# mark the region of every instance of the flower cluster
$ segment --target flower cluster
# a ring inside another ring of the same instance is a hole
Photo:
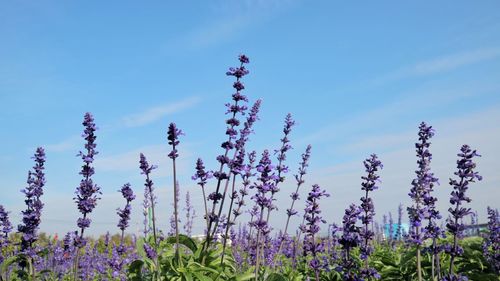
[[[131,213],[131,203],[136,197],[134,194],[130,184],[126,182],[122,187],[120,191],[126,202],[124,209],[117,209],[117,214],[119,215],[120,219],[118,224],[118,228],[123,232],[129,226],[129,222]]]
[[[279,178],[277,179],[281,182],[285,181],[282,173],[288,173],[288,167],[283,163],[286,159],[286,152],[292,149],[289,138],[288,138],[293,126],[295,125],[295,121],[292,118],[292,116],[289,112],[285,118],[285,122],[284,126],[283,131],[284,136],[280,140],[282,145],[279,150],[275,150],[275,154],[278,154],[277,158],[278,162],[276,169],[278,173]]]
[[[446,224],[447,230],[453,235],[454,239],[453,245],[445,245],[445,251],[451,256],[450,263],[450,276],[453,276],[453,264],[455,257],[462,255],[463,251],[462,247],[458,245],[457,239],[461,238],[465,227],[462,222],[463,218],[470,214],[470,208],[463,207],[463,204],[471,202],[471,199],[466,194],[466,192],[469,187],[470,183],[482,180],[482,177],[475,171],[476,165],[473,161],[473,158],[480,156],[476,150],[472,150],[468,145],[463,145],[457,155],[459,158],[457,161],[457,167],[458,171],[454,173],[459,179],[450,179],[449,184],[453,187],[453,191],[451,193],[450,202],[454,207],[450,207],[448,211],[451,215]]]
[[[432,157],[432,155],[429,150],[430,144],[429,140],[434,136],[434,129],[423,122],[419,125],[419,142],[415,144],[418,159],[417,162],[419,169],[415,172],[417,176],[412,182],[412,187],[409,196],[414,200],[414,205],[407,208],[411,225],[409,236],[410,236],[411,241],[417,245],[421,245],[423,241],[427,236],[421,231],[422,221],[429,220],[428,231],[430,237],[437,237],[440,233],[440,229],[435,225],[435,220],[440,218],[439,212],[435,208],[435,198],[430,195],[434,185],[438,180],[430,170],[430,164]]]
[[[270,155],[268,150],[264,150],[264,151],[258,165],[256,167],[257,171],[259,175],[257,179],[259,181],[250,187],[255,188],[257,192],[252,198],[255,201],[256,205],[260,207],[261,218],[256,225],[259,230],[263,232],[267,232],[267,222],[262,218],[264,210],[268,210],[273,208],[272,199],[268,194],[272,192],[275,189],[277,177],[274,172],[274,167],[269,157]]]
[[[345,211],[343,218],[342,224],[342,235],[338,241],[342,248],[342,253],[341,262],[337,270],[343,274],[344,280],[354,281],[358,281],[358,272],[359,268],[356,262],[352,256],[352,251],[362,243],[360,232],[360,228],[356,224],[357,220],[360,215],[362,210],[357,206],[355,204],[351,204]]]
[[[252,171],[255,169],[256,153],[257,152],[253,151],[247,154],[248,159],[248,163],[243,165],[242,170],[240,174],[242,181],[242,187],[239,191],[239,196],[235,199],[237,199],[236,204],[237,208],[233,212],[234,217],[232,225],[237,217],[242,214],[241,208],[246,205],[244,199],[248,194],[248,190],[251,184],[251,178],[256,174]]]
[[[488,233],[483,244],[483,249],[484,255],[496,273],[500,275],[500,218],[498,210],[487,207],[488,219]]]
[[[292,207],[294,207],[294,203],[299,199],[299,194],[298,192],[300,187],[305,181],[303,178],[304,176],[307,172],[307,168],[309,165],[309,160],[311,153],[311,149],[312,149],[311,145],[308,145],[305,151],[302,155],[301,157],[302,161],[300,162],[300,166],[298,170],[298,174],[294,175],[297,184],[295,192],[293,192],[290,196],[292,200],[292,202],[291,207],[286,210],[288,218],[288,219],[292,216],[297,214],[297,211]],[[286,233],[286,226],[285,228],[285,235]]]
[[[21,242],[21,251],[29,256],[33,256],[35,254],[33,246],[37,239],[37,231],[41,222],[41,213],[44,205],[41,201],[41,197],[43,194],[43,188],[45,184],[44,164],[45,162],[45,152],[43,148],[39,147],[32,158],[36,162],[33,167],[33,171],[29,171],[28,174],[27,187],[21,191],[26,197],[25,201],[27,209],[23,211],[22,224],[18,226],[18,231],[22,233]]]
[[[176,147],[179,143],[178,139],[180,135],[183,135],[183,132],[179,129],[177,127],[175,123],[170,123],[168,129],[167,134],[168,144],[172,146],[172,150],[171,151],[168,155],[168,157],[172,159],[176,159],[179,156]]]
[[[144,193],[145,197],[143,204],[145,220],[145,236],[149,231],[147,225],[149,222],[149,211],[150,209],[152,214],[151,219],[153,226],[153,233],[156,244],[157,242],[155,219],[154,209],[156,202],[156,197],[154,193],[153,181],[149,178],[152,171],[158,167],[155,165],[150,165],[147,160],[143,153],[140,153],[140,162],[139,160],[141,173],[146,176],[145,185],[144,183],[145,189]]]
[[[316,236],[320,230],[320,224],[327,222],[320,216],[321,212],[319,205],[319,200],[323,197],[329,197],[329,194],[325,190],[321,190],[320,185],[314,184],[311,191],[310,191],[306,200],[306,205],[304,217],[306,224],[300,227],[301,231],[305,234],[303,246],[303,255],[306,256],[310,255],[312,258],[309,263],[310,268],[315,272],[316,280],[319,280],[319,271],[324,266],[318,257],[318,255],[324,252],[324,241],[317,242]]]
[[[368,227],[372,223],[375,212],[373,201],[371,197],[370,198],[368,193],[378,189],[377,183],[380,177],[376,172],[383,167],[381,162],[375,154],[373,154],[363,162],[368,175],[360,177],[363,179],[361,190],[365,191],[365,196],[360,199],[362,212],[359,217],[363,226],[360,230],[360,235],[362,239],[362,243],[360,249],[360,256],[362,260],[367,260],[373,251],[373,248],[370,244],[374,237],[374,232]],[[365,266],[361,272],[362,278],[380,277],[375,269],[367,267],[369,263],[365,262]],[[393,225],[391,221],[389,225]],[[392,236],[392,229],[391,234]]]
[[[94,168],[90,165],[93,163],[95,155],[97,155],[96,146],[95,142],[96,138],[95,132],[97,128],[94,122],[94,118],[90,113],[86,113],[82,124],[85,128],[82,137],[87,141],[85,145],[86,152],[80,151],[78,155],[82,158],[84,164],[80,173],[83,177],[75,192],[76,196],[74,199],[82,216],[78,219],[77,224],[78,228],[80,228],[80,238],[76,240],[79,248],[84,246],[85,242],[83,239],[83,234],[86,228],[90,226],[91,221],[88,216],[96,206],[97,202],[100,198],[97,194],[101,194],[100,187],[93,183],[92,176],[94,173]]]
[[[9,243],[8,236],[12,229],[13,228],[9,220],[8,213],[4,208],[3,205],[0,205],[0,264],[3,262],[4,258],[2,254],[2,250],[7,247]]]

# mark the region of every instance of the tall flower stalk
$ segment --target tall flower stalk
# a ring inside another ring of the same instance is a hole
[[[311,191],[310,191],[306,200],[306,205],[304,217],[306,222],[305,225],[301,225],[300,229],[304,234],[303,251],[303,255],[307,257],[310,253],[311,259],[309,262],[309,267],[313,270],[316,281],[320,280],[319,272],[324,266],[318,256],[323,253],[325,248],[324,241],[317,241],[317,235],[319,232],[321,223],[325,224],[327,222],[320,216],[321,212],[318,201],[323,197],[329,197],[329,194],[325,190],[321,190],[320,185],[314,184]]]
[[[488,219],[488,233],[483,244],[483,252],[487,260],[495,272],[500,275],[500,216],[498,210],[487,207]]]
[[[374,268],[369,268],[368,259],[373,252],[373,247],[370,245],[374,237],[374,232],[369,227],[373,221],[375,215],[375,211],[373,201],[369,194],[378,188],[377,183],[380,177],[377,173],[383,167],[381,162],[375,154],[372,154],[369,158],[364,161],[364,164],[367,174],[366,176],[362,176],[362,190],[365,191],[365,195],[361,199],[361,204],[362,214],[360,215],[360,219],[363,226],[360,232],[360,235],[362,239],[360,250],[361,259],[364,260],[364,267],[361,271],[361,275],[363,278],[370,279],[375,278],[379,280],[380,276]],[[392,228],[389,235],[392,237]],[[390,224],[392,225],[392,215]]]
[[[144,199],[148,201],[147,207],[151,209],[152,217],[151,219],[152,223],[152,228],[155,247],[156,251],[158,248],[158,243],[156,225],[155,207],[156,203],[156,196],[154,195],[154,191],[153,182],[150,178],[151,171],[158,167],[155,165],[149,165],[147,160],[143,153],[140,153],[140,159],[139,163],[140,163],[141,174],[146,175],[145,185],[144,183],[145,189],[145,195],[149,197]]]
[[[299,199],[299,188],[303,185],[305,181],[303,177],[307,172],[307,168],[309,165],[309,160],[311,153],[311,149],[312,149],[311,145],[308,145],[305,151],[302,155],[302,161],[300,162],[300,166],[298,170],[298,173],[294,176],[296,181],[296,189],[290,196],[292,200],[291,207],[286,210],[287,214],[287,219],[285,225],[284,231],[282,235],[280,245],[278,249],[277,255],[278,257],[281,253],[284,241],[287,237],[288,233],[288,228],[290,220],[292,216],[297,215],[298,211],[294,209],[295,202]]]
[[[208,199],[212,201],[212,207],[209,216],[209,221],[207,229],[207,236],[204,245],[204,250],[208,249],[213,236],[217,228],[217,225],[220,219],[220,215],[223,205],[223,200],[225,200],[225,196],[230,178],[230,174],[224,172],[224,167],[229,165],[231,160],[229,157],[229,152],[235,148],[235,142],[238,133],[237,128],[241,122],[235,117],[239,114],[243,115],[248,107],[240,103],[248,102],[247,97],[240,92],[245,88],[240,79],[249,73],[249,72],[244,65],[249,63],[249,58],[244,55],[239,55],[240,66],[235,68],[230,68],[226,75],[236,77],[236,81],[233,84],[233,88],[237,91],[232,96],[233,103],[225,104],[228,109],[226,113],[232,116],[226,120],[227,127],[225,132],[229,139],[221,144],[221,146],[224,150],[224,154],[217,156],[217,160],[220,164],[219,170],[214,172],[213,176],[217,179],[216,190],[208,196]],[[224,193],[220,193],[221,184],[225,180],[227,181]],[[219,211],[216,214],[216,208],[220,202]]]
[[[359,281],[358,273],[359,269],[357,264],[352,255],[352,251],[362,243],[360,232],[361,232],[360,227],[356,226],[356,223],[361,213],[362,209],[355,205],[356,204],[351,204],[345,211],[343,218],[342,225],[342,235],[339,240],[342,250],[341,262],[337,270],[342,273],[344,280],[349,281]]]
[[[270,231],[267,221],[264,217],[264,212],[272,207],[272,199],[270,193],[275,188],[276,180],[278,177],[274,172],[275,169],[269,157],[270,155],[268,150],[264,150],[261,158],[257,166],[257,170],[259,174],[258,181],[252,188],[256,188],[257,192],[252,198],[257,206],[258,206],[259,214],[255,221],[252,222],[257,232],[256,243],[257,248],[256,253],[255,279],[257,281],[262,252],[261,238],[265,240],[265,238]]]
[[[128,183],[127,183],[122,186],[121,190],[119,190],[126,201],[126,206],[122,209],[117,209],[117,213],[120,218],[119,222],[117,226],[121,231],[121,235],[120,244],[118,248],[118,251],[121,255],[123,248],[124,250],[124,236],[125,230],[129,225],[130,218],[131,212],[132,206],[131,208],[131,203],[136,197],[134,194],[130,184]]]
[[[96,150],[96,137],[95,132],[97,129],[92,114],[86,112],[82,125],[85,127],[82,136],[86,141],[84,152],[80,151],[78,155],[82,159],[84,163],[80,172],[83,177],[75,192],[76,196],[73,198],[77,204],[79,212],[83,215],[77,221],[77,225],[80,230],[79,234],[74,241],[76,247],[75,270],[75,280],[78,276],[79,258],[80,249],[84,247],[86,243],[84,236],[85,229],[90,226],[91,220],[88,216],[95,208],[100,197],[97,195],[101,194],[100,187],[93,183],[92,177],[95,172],[92,165],[94,158],[98,153]]]
[[[208,231],[209,220],[209,217],[207,203],[207,198],[205,188],[208,178],[209,180],[212,176],[212,172],[208,171],[205,170],[205,167],[203,162],[202,159],[198,158],[196,164],[196,171],[195,175],[192,176],[192,180],[198,180],[197,184],[201,187],[202,191],[204,205],[205,215],[204,217],[206,222],[206,227]]]
[[[258,119],[258,115],[262,101],[259,99],[254,104],[251,109],[249,114],[244,123],[243,129],[240,130],[240,134],[235,146],[236,149],[234,158],[229,162],[230,171],[229,176],[232,177],[232,183],[229,208],[225,224],[225,230],[223,238],[223,252],[221,258],[221,264],[223,263],[229,230],[234,224],[237,216],[236,213],[232,221],[231,216],[233,212],[233,207],[234,201],[238,199],[238,193],[235,188],[237,175],[244,177],[246,173],[245,169],[248,168],[244,163],[246,154],[245,145],[249,138],[249,136],[252,132],[252,126]],[[223,195],[218,215],[221,216],[225,195]],[[225,191],[230,180],[227,180]],[[244,196],[245,191],[243,191],[242,196]],[[245,187],[245,180],[244,182],[244,189]]]
[[[413,201],[413,205],[407,208],[411,227],[410,226],[409,240],[417,247],[417,272],[418,280],[422,281],[421,254],[421,248],[426,236],[422,229],[422,222],[425,220],[433,221],[429,217],[429,204],[433,203],[430,193],[434,184],[438,181],[430,171],[430,162],[432,158],[432,155],[429,151],[430,142],[429,141],[434,135],[434,130],[432,126],[428,126],[425,122],[422,122],[419,127],[419,142],[415,143],[416,151],[418,159],[417,162],[419,169],[415,171],[417,176],[412,182],[412,187],[409,195]],[[431,204],[430,209],[434,208]]]
[[[44,205],[41,200],[41,196],[43,195],[43,188],[45,184],[44,164],[45,162],[45,152],[43,148],[39,147],[32,158],[35,162],[32,172],[31,169],[28,173],[27,187],[21,191],[26,197],[25,201],[27,208],[26,210],[22,211],[22,224],[18,226],[18,231],[22,234],[21,239],[21,253],[25,254],[30,259],[34,261],[36,254],[36,250],[33,245],[37,241],[38,237],[37,231],[41,222],[41,213]],[[30,273],[34,278],[35,270],[32,266]],[[26,265],[25,261],[19,264],[24,268]]]
[[[453,205],[448,210],[451,216],[447,221],[446,227],[453,236],[453,244],[446,246],[445,251],[450,255],[449,276],[445,279],[454,280],[461,277],[454,273],[454,263],[457,256],[460,256],[464,253],[462,247],[458,245],[458,240],[463,237],[463,232],[465,228],[464,224],[462,222],[463,218],[471,213],[471,209],[463,206],[466,203],[470,203],[471,199],[466,194],[470,184],[471,183],[482,180],[482,177],[475,171],[476,165],[473,161],[474,158],[480,156],[476,150],[472,150],[468,145],[463,145],[457,155],[459,158],[457,161],[457,171],[453,173],[459,178],[455,179],[450,178],[449,184],[454,188],[451,194],[450,203]]]
[[[13,229],[12,225],[9,220],[8,214],[9,214],[5,209],[3,205],[0,205],[0,264],[2,263],[5,257],[3,255],[3,249],[5,249],[9,244],[9,239],[8,235],[12,230]]]
[[[178,215],[179,187],[177,183],[176,159],[179,155],[178,154],[177,147],[179,144],[179,136],[184,133],[179,129],[177,127],[175,123],[170,123],[167,133],[168,144],[172,146],[172,150],[167,156],[172,159],[173,167],[173,175],[174,197],[174,210],[175,224],[176,246],[176,254],[179,258],[180,251],[179,246],[179,234]]]

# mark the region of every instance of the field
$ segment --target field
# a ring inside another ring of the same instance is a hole
[[[117,228],[122,235],[93,238],[86,235],[86,230],[92,227],[92,215],[103,192],[92,176],[99,172],[93,165],[98,156],[98,127],[92,113],[86,113],[82,122],[85,145],[78,155],[81,159],[81,182],[75,193],[74,203],[80,214],[73,229],[62,238],[39,232],[40,223],[43,219],[46,153],[42,146],[35,151],[24,194],[26,207],[18,228],[9,218],[9,212],[0,204],[0,280],[232,280],[236,281],[251,280],[461,280],[500,280],[500,223],[498,210],[486,206],[488,214],[488,224],[480,225],[468,205],[474,198],[468,198],[468,190],[474,188],[483,179],[474,162],[481,154],[467,144],[457,148],[456,171],[449,181],[450,198],[435,198],[434,188],[438,181],[432,171],[432,139],[436,131],[430,124],[422,122],[415,133],[416,171],[407,191],[414,204],[405,209],[400,207],[396,221],[375,222],[376,201],[371,197],[379,188],[381,180],[379,174],[384,165],[375,153],[366,157],[359,188],[360,200],[346,207],[342,221],[333,224],[321,210],[322,200],[331,194],[308,178],[311,145],[304,151],[297,169],[292,171],[293,164],[286,161],[292,147],[289,137],[296,123],[290,113],[285,118],[279,147],[259,152],[247,151],[247,144],[253,137],[253,126],[259,119],[261,99],[250,103],[245,93],[244,77],[248,74],[249,57],[240,54],[237,67],[229,68],[226,74],[234,79],[231,100],[227,105],[226,141],[221,144],[222,152],[217,158],[218,166],[208,169],[200,158],[194,167],[192,180],[197,183],[204,199],[204,209],[195,211],[203,214],[205,235],[201,237],[192,237],[191,207],[181,209],[176,166],[184,132],[174,123],[168,124],[166,144],[170,152],[167,156],[172,162],[172,186],[174,197],[171,233],[167,234],[158,227],[154,175],[155,166],[141,152],[137,169],[144,176],[144,192],[139,194],[126,182],[122,187],[123,205],[116,213]],[[125,235],[132,211],[131,204],[135,200],[143,201],[144,231],[140,236]],[[280,192],[290,192],[290,200],[286,210],[286,222],[282,228],[273,228],[268,222],[276,212],[276,195]],[[286,177],[295,180],[296,190],[279,190]],[[436,207],[437,200],[449,203],[449,214],[440,213]],[[290,229],[290,220],[303,221],[298,229]],[[306,190],[308,195],[304,198],[299,197],[299,190]],[[180,216],[188,218],[184,225],[179,224]],[[402,219],[409,221],[408,230],[403,226]],[[249,213],[250,220],[243,220],[243,213]]]

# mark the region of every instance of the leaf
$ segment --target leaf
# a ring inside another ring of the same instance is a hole
[[[276,273],[271,273],[266,280],[267,281],[287,281],[287,277],[286,279],[283,275]]]
[[[195,241],[191,238],[185,235],[179,234],[179,244],[186,246],[189,249],[194,253],[196,252],[198,248]],[[167,243],[171,244],[175,244],[176,242],[176,238],[175,236],[171,236],[166,239]]]
[[[142,268],[144,264],[145,263],[141,260],[134,260],[130,265],[128,269],[128,280],[135,281],[141,281],[142,279]]]

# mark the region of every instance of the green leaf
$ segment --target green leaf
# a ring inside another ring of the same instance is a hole
[[[145,263],[141,260],[134,260],[130,265],[128,269],[128,280],[135,281],[141,281],[142,279],[142,268],[144,264]]]
[[[287,281],[287,277],[286,279],[283,275],[276,273],[271,273],[266,280],[267,281]]]
[[[181,234],[179,234],[179,244],[186,246],[189,249],[194,253],[197,252],[198,247],[197,246],[196,242],[191,238],[185,235]],[[176,242],[176,237],[174,236],[170,236],[172,237],[169,237],[165,240],[170,244],[175,244]]]

